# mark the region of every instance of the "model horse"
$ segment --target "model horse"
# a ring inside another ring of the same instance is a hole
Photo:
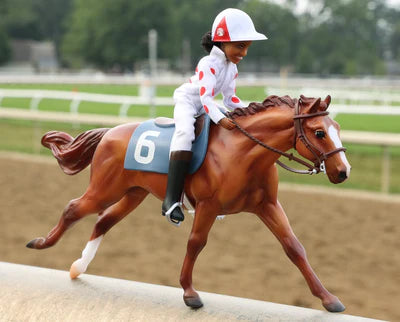
[[[330,181],[335,184],[343,182],[349,176],[350,170],[339,136],[339,125],[328,116],[327,109],[330,103],[330,95],[325,100],[309,98],[292,99],[288,97],[270,96],[261,103],[251,103],[247,108],[237,109],[227,114],[239,127],[230,132],[215,124],[210,124],[209,143],[205,159],[198,171],[186,178],[184,192],[195,209],[195,216],[179,281],[184,291],[183,300],[189,307],[196,308],[204,305],[192,284],[192,272],[197,257],[206,244],[209,232],[217,216],[247,212],[256,214],[278,239],[287,255],[302,273],[313,295],[321,299],[323,306],[330,312],[342,312],[345,308],[338,298],[326,290],[309,264],[304,248],[293,233],[286,215],[277,198],[278,188],[278,174],[275,162],[288,150],[294,147],[300,155],[314,163],[316,173],[325,164],[325,171]],[[125,124],[109,129],[96,129],[85,132],[74,139],[64,132],[49,132],[42,138],[42,143],[51,149],[65,173],[73,175],[91,164],[91,174],[90,183],[85,193],[80,198],[69,201],[58,223],[45,238],[37,238],[28,243],[28,248],[41,249],[53,246],[72,224],[88,214],[98,213],[99,217],[89,241],[80,258],[71,265],[70,274],[72,279],[86,271],[88,265],[93,258],[104,234],[138,206],[150,192],[162,201],[166,191],[167,175],[158,173],[126,170],[124,166],[124,157],[130,137],[139,124]]]

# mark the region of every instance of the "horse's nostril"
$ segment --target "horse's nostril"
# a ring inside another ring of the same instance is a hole
[[[339,174],[339,179],[342,181],[346,179],[347,179],[347,175],[346,171],[341,171]]]

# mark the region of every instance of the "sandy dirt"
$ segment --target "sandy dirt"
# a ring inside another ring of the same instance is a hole
[[[311,194],[306,192],[280,191],[280,200],[287,213],[293,229],[306,249],[310,263],[327,289],[339,297],[347,308],[345,313],[373,318],[400,321],[399,291],[400,279],[400,203],[355,198],[350,194],[338,197],[328,194]],[[95,215],[84,218],[67,232],[57,245],[50,249],[38,251],[25,248],[25,244],[33,238],[46,235],[57,222],[68,201],[81,195],[87,187],[89,176],[87,171],[72,177],[63,174],[56,164],[55,160],[47,159],[43,162],[32,162],[4,156],[0,157],[0,206],[0,260],[10,262],[67,270],[73,261],[80,257],[81,252],[91,234],[96,219]],[[216,222],[210,234],[208,244],[198,259],[194,272],[194,286],[199,290],[324,310],[319,300],[312,296],[301,274],[285,255],[279,243],[255,215],[248,214],[237,214]],[[106,236],[87,273],[171,286],[179,287],[180,268],[185,254],[187,240],[193,219],[189,216],[180,228],[172,227],[160,214],[161,202],[149,196],[141,206],[112,229]]]

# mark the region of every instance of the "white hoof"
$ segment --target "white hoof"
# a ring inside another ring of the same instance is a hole
[[[73,279],[77,278],[78,276],[86,271],[86,268],[84,264],[83,264],[81,259],[77,259],[71,266],[70,271],[70,278]]]

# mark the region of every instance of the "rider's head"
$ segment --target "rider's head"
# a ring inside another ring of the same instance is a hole
[[[247,54],[247,49],[250,45],[252,41],[268,39],[265,35],[257,32],[251,19],[248,14],[238,9],[228,8],[218,14],[213,23],[211,32],[206,33],[203,37],[202,42],[203,48],[209,53],[214,45],[221,48],[232,62],[237,63],[240,61],[234,60],[232,61],[233,55],[240,55],[236,57],[243,57]],[[241,53],[231,51],[233,50],[232,45],[238,49],[242,49]],[[228,56],[229,52],[232,52],[231,57]]]

